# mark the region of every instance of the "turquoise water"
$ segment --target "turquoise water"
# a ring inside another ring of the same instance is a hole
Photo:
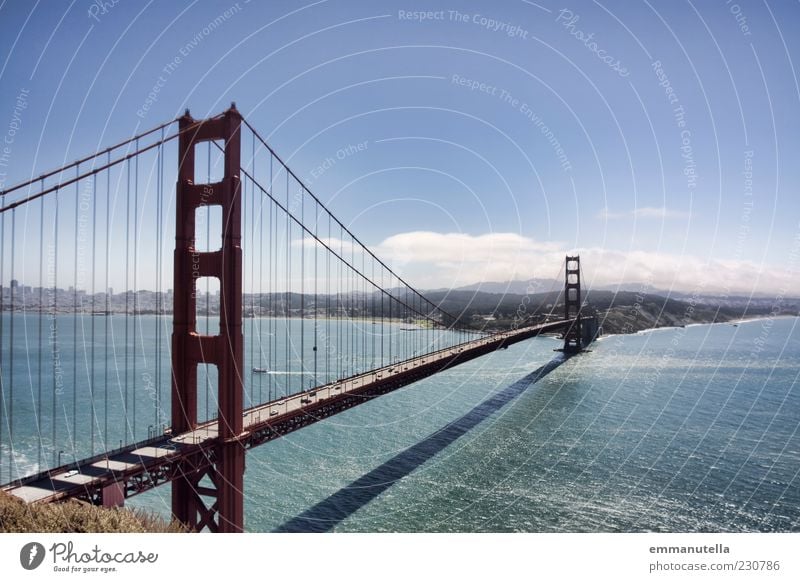
[[[0,376],[2,399],[0,410],[0,483],[156,436],[171,424],[171,343],[172,321],[170,316],[96,316],[77,314],[41,315],[34,312],[3,313],[0,319]],[[414,324],[363,319],[253,318],[244,320],[244,404],[248,407],[423,353],[458,343],[474,336],[422,327]],[[216,366],[198,366],[198,421],[217,418]],[[215,335],[219,329],[216,318],[198,318],[198,331]]]
[[[552,363],[557,340],[539,337],[455,368],[248,452],[246,474],[246,530],[385,531],[800,531],[800,331],[797,318],[783,318],[738,324],[700,325],[627,336],[609,336],[592,345],[592,352]],[[170,489],[165,486],[131,500],[130,504],[168,513]],[[536,371],[550,361],[554,369],[537,381]]]
[[[538,338],[459,367],[248,452],[246,476],[246,528],[250,531],[290,530],[299,525],[313,530],[373,531],[798,531],[800,527],[800,384],[800,332],[797,319],[776,319],[732,325],[694,326],[629,336],[608,337],[593,345],[591,353],[571,358],[534,384],[529,375],[552,358],[555,339]],[[508,403],[477,410],[479,422],[458,436],[434,434],[505,390]],[[155,508],[168,506],[168,489],[151,493],[144,505]]]

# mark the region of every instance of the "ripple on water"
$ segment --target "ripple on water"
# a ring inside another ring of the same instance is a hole
[[[336,531],[570,531],[797,531],[800,523],[800,430],[800,338],[793,319],[774,320],[763,351],[753,358],[754,341],[762,335],[762,325],[691,327],[632,336],[604,338],[590,353],[572,359],[515,397],[432,456],[407,459],[413,469],[396,478],[381,493],[334,525]],[[269,531],[325,501],[391,459],[419,443],[548,361],[553,355],[553,340],[535,339],[469,363],[359,407],[248,453],[246,520],[250,531]]]

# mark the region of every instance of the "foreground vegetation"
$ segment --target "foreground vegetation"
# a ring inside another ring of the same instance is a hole
[[[113,533],[117,532],[136,533],[176,533],[184,531],[183,526],[176,522],[168,522],[156,515],[139,510],[130,510],[122,508],[103,508],[73,500],[62,503],[42,504],[28,504],[8,494],[0,492],[0,533]]]

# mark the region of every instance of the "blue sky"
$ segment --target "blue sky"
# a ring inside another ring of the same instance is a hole
[[[555,276],[563,253],[575,249],[582,253],[586,275],[598,284],[646,282],[660,288],[727,292],[800,293],[800,213],[799,178],[800,94],[796,71],[800,4],[785,2],[549,2],[338,2],[151,2],[1,2],[0,7],[0,132],[6,135],[21,93],[25,101],[1,177],[7,186],[179,115],[187,106],[197,118],[223,111],[232,100],[312,189],[358,235],[420,287],[440,287],[489,280]]]

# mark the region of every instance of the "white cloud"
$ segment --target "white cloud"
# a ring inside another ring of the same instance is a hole
[[[418,231],[394,235],[386,239],[374,249],[377,255],[388,260],[393,268],[415,285],[423,287],[457,287],[480,281],[500,281],[524,278],[530,278],[536,267],[535,262],[546,256],[558,256],[561,246],[557,243],[542,243],[514,233],[492,233],[475,236],[462,233],[438,233],[426,231]]]
[[[707,260],[694,256],[642,251],[632,251],[624,252],[605,249],[590,248],[579,250],[586,279],[598,285],[609,285],[619,283],[648,283],[657,289],[687,291],[697,291],[701,293],[727,293],[748,294],[752,292],[761,293],[774,293],[781,289],[787,289],[796,295],[800,294],[800,282],[794,273],[785,270],[775,265],[759,265],[750,261],[713,259]]]
[[[393,235],[373,248],[374,252],[416,288],[458,287],[482,281],[503,281],[533,278],[562,278],[560,266],[567,252],[577,252],[581,255],[585,281],[595,286],[606,286],[621,283],[646,283],[658,289],[686,291],[744,293],[756,292],[769,293],[784,290],[791,294],[800,295],[800,277],[778,265],[761,265],[746,261],[722,260],[707,260],[694,256],[642,251],[620,251],[598,248],[570,249],[557,242],[542,242],[513,233],[494,233],[479,235],[419,231]]]
[[[641,207],[625,212],[610,212],[607,208],[603,208],[597,215],[598,219],[612,220],[632,218],[637,219],[687,219],[691,217],[690,213],[686,212],[668,209],[665,207]]]
[[[325,237],[319,237],[319,241],[336,253],[342,256],[350,257],[354,252],[358,252],[359,246],[355,244],[350,240],[345,240],[334,237],[327,238]],[[310,236],[299,239],[292,240],[292,248],[304,248],[309,252],[318,247],[322,246],[317,240]]]

